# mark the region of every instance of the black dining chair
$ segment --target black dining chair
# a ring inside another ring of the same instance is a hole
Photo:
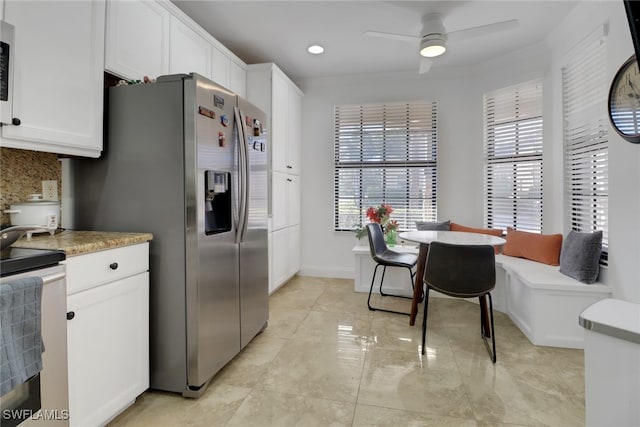
[[[387,267],[401,267],[409,269],[411,288],[413,292],[414,282],[414,275],[413,268],[417,262],[417,255],[397,252],[392,250],[387,247],[381,225],[378,223],[370,223],[366,225],[371,255],[376,264],[372,279],[367,303],[370,311],[380,311],[398,314],[409,315],[411,314],[372,306],[370,301],[378,267],[382,266],[383,268],[379,291],[381,296],[388,296],[411,299],[413,297],[383,293],[382,288]]]
[[[429,290],[432,289],[452,297],[467,298],[478,297],[480,301],[481,336],[493,363],[496,363],[495,335],[492,302],[490,291],[494,289],[496,280],[495,263],[495,251],[493,246],[485,245],[457,245],[438,242],[431,242],[428,254],[423,281],[426,287],[422,329],[422,354],[425,354],[425,347]],[[488,298],[490,319],[486,318],[485,296]],[[492,347],[490,350],[487,338],[492,338]]]

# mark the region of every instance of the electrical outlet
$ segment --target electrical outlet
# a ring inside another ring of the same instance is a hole
[[[42,195],[44,200],[48,200],[57,201],[58,199],[58,189],[56,180],[46,180],[42,182]]]
[[[57,216],[56,214],[50,214],[46,216],[47,229],[56,229],[58,221]]]

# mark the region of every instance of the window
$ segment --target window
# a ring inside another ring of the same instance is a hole
[[[542,232],[543,157],[542,80],[535,80],[493,91],[484,95],[484,177],[485,201],[484,218],[485,226],[489,228],[505,229],[510,227],[525,231]]]
[[[391,218],[398,221],[400,230],[415,229],[415,221],[432,221],[436,219],[436,165],[437,157],[436,102],[413,102],[403,103],[335,106],[335,114],[334,229],[338,231],[354,230],[360,225],[368,222],[365,212],[369,206],[377,206],[383,203],[390,204],[394,210]]]
[[[603,262],[606,258],[606,248],[608,244],[608,127],[606,106],[607,92],[606,47],[604,29],[601,28],[575,47],[570,53],[566,64],[562,69],[564,136],[564,184],[565,213],[570,229],[583,232],[603,231]]]

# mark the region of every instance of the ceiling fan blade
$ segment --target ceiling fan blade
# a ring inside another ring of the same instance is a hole
[[[366,31],[362,34],[369,36],[384,38],[402,41],[409,42],[415,42],[420,39],[418,37],[412,36],[399,34],[382,32],[372,31]]]
[[[451,41],[455,41],[483,36],[506,30],[515,28],[519,25],[519,21],[515,19],[504,21],[490,24],[473,27],[461,30],[453,31],[447,33],[447,40]]]
[[[433,62],[432,58],[421,57],[420,59],[419,74],[423,74],[427,73],[430,69]]]

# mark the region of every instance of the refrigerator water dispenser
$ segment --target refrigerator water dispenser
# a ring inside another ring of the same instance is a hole
[[[231,231],[232,224],[231,181],[231,176],[229,172],[222,172],[207,170],[205,173],[204,215],[205,221],[205,235],[211,235]]]

